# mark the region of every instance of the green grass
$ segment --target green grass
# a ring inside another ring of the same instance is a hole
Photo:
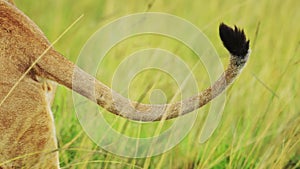
[[[227,52],[223,47],[218,36],[218,24],[223,21],[229,24],[235,24],[244,28],[251,41],[252,53],[248,65],[226,94],[227,99],[221,123],[211,138],[204,144],[198,143],[200,131],[208,111],[209,106],[203,107],[198,113],[197,120],[191,131],[181,143],[166,153],[154,157],[138,159],[120,157],[104,151],[93,143],[85,133],[77,120],[72,101],[72,92],[64,87],[59,87],[53,107],[58,140],[60,149],[60,160],[62,168],[149,168],[153,169],[160,168],[180,169],[185,168],[203,168],[207,169],[230,168],[281,168],[288,167],[296,169],[300,167],[300,97],[299,92],[300,68],[300,1],[296,0],[269,0],[261,1],[253,0],[243,1],[239,0],[225,1],[194,1],[190,0],[156,1],[145,0],[135,1],[98,1],[94,0],[76,1],[67,0],[27,1],[16,0],[17,6],[21,9],[40,26],[50,41],[54,41],[75,19],[84,13],[84,18],[75,26],[56,44],[55,48],[71,60],[75,61],[82,47],[87,40],[97,29],[115,19],[129,14],[148,11],[169,13],[183,18],[193,23],[205,33],[215,47],[225,65],[228,59]],[[185,46],[174,40],[159,36],[151,35],[144,35],[131,38],[120,43],[107,54],[98,72],[98,79],[110,86],[116,67],[131,53],[140,49],[160,47],[166,49],[179,56],[192,69],[198,61],[197,57]],[[142,102],[148,103],[151,92],[155,89],[162,89],[165,93],[169,102],[179,89],[171,78],[154,70],[150,70],[141,73],[133,80],[130,86],[129,97],[135,101],[144,95]],[[159,124],[140,124],[127,121],[105,112],[106,119],[113,123],[113,128],[129,136],[138,137],[151,137]],[[201,90],[210,84],[204,68],[200,65],[192,70]],[[172,125],[173,121],[167,121],[163,126],[162,131]]]

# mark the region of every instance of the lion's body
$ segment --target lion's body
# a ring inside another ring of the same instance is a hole
[[[47,83],[37,80],[32,73],[25,76],[19,83],[12,92],[8,95],[9,92],[30,65],[33,58],[28,57],[38,54],[45,49],[38,50],[40,47],[36,39],[29,40],[27,34],[34,33],[29,30],[24,30],[25,26],[19,23],[17,28],[15,25],[20,17],[13,11],[14,8],[6,3],[1,1],[1,9],[0,13],[1,17],[0,45],[0,102],[7,96],[8,96],[4,102],[0,107],[0,159],[0,168],[58,168],[58,153],[54,151],[57,149],[53,119],[50,108],[49,99],[45,96],[49,96],[50,92]],[[48,43],[45,39],[43,43]]]

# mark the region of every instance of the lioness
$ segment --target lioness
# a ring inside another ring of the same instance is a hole
[[[50,107],[51,93],[54,86],[51,86],[49,80],[59,83],[75,91],[103,107],[114,114],[130,119],[144,121],[150,121],[173,118],[185,114],[201,107],[213,99],[225,90],[238,75],[247,61],[249,54],[249,40],[247,40],[243,30],[236,28],[233,29],[222,23],[219,28],[221,40],[226,48],[230,53],[230,62],[226,70],[214,84],[198,94],[179,102],[159,105],[143,104],[131,101],[117,93],[82,70],[64,57],[58,52],[52,48],[49,42],[42,32],[27,16],[14,6],[12,1],[0,0],[0,102],[0,168],[59,168],[57,146],[55,134],[55,128]],[[95,91],[90,91],[88,86],[95,86]]]

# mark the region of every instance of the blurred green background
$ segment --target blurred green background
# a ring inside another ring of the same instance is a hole
[[[31,0],[15,0],[18,7],[40,26],[48,38],[52,42],[75,20],[84,13],[84,16],[54,47],[66,57],[75,62],[83,45],[94,32],[103,26],[120,17],[139,12],[162,12],[172,14],[187,20],[195,25],[205,33],[217,50],[225,66],[228,62],[228,54],[218,37],[218,24],[222,22],[244,28],[247,35],[251,42],[252,53],[248,65],[226,94],[227,99],[221,123],[211,138],[204,144],[198,143],[200,131],[208,111],[209,105],[202,108],[198,113],[198,119],[192,130],[182,142],[171,150],[161,155],[149,158],[136,159],[117,156],[104,151],[93,143],[85,133],[77,120],[72,101],[72,92],[64,87],[60,86],[52,109],[54,113],[58,140],[60,149],[60,164],[62,168],[150,168],[154,169],[161,168],[183,169],[202,168],[295,168],[300,168],[300,98],[299,94],[300,66],[300,0],[281,1],[277,0],[250,0],[246,1],[236,0],[227,1],[221,0],[208,1],[180,0],[141,0],[137,1],[95,0],[74,1],[68,0],[35,1]],[[115,70],[122,60],[135,51],[146,48],[163,48],[181,57],[189,67],[193,68],[198,61],[198,57],[191,51],[179,42],[171,39],[153,35],[145,35],[128,39],[115,46],[104,60],[99,69],[97,78],[110,87]],[[170,101],[178,89],[173,83],[171,78],[154,70],[149,70],[141,73],[132,82],[128,97],[136,101],[143,96],[142,102],[148,103],[152,90],[161,89]],[[107,120],[113,123],[113,128],[127,135],[136,137],[143,136],[152,136],[159,123],[142,124],[131,122],[106,113]],[[192,71],[201,90],[210,84],[205,70],[201,65]],[[172,124],[172,120],[164,123],[163,129],[167,128]]]

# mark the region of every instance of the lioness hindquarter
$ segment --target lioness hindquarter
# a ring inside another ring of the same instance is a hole
[[[37,81],[29,72],[25,77],[16,87],[10,95],[9,92],[30,65],[32,61],[28,55],[30,53],[35,56],[39,55],[38,46],[33,42],[37,39],[22,39],[24,33],[30,33],[24,29],[22,23],[15,22],[19,16],[14,12],[15,8],[6,2],[1,0],[0,3],[0,86],[0,102],[8,95],[4,103],[0,105],[0,168],[58,168],[58,155],[55,151],[57,147],[55,137],[53,121],[49,106],[46,100],[46,89],[43,83]]]

